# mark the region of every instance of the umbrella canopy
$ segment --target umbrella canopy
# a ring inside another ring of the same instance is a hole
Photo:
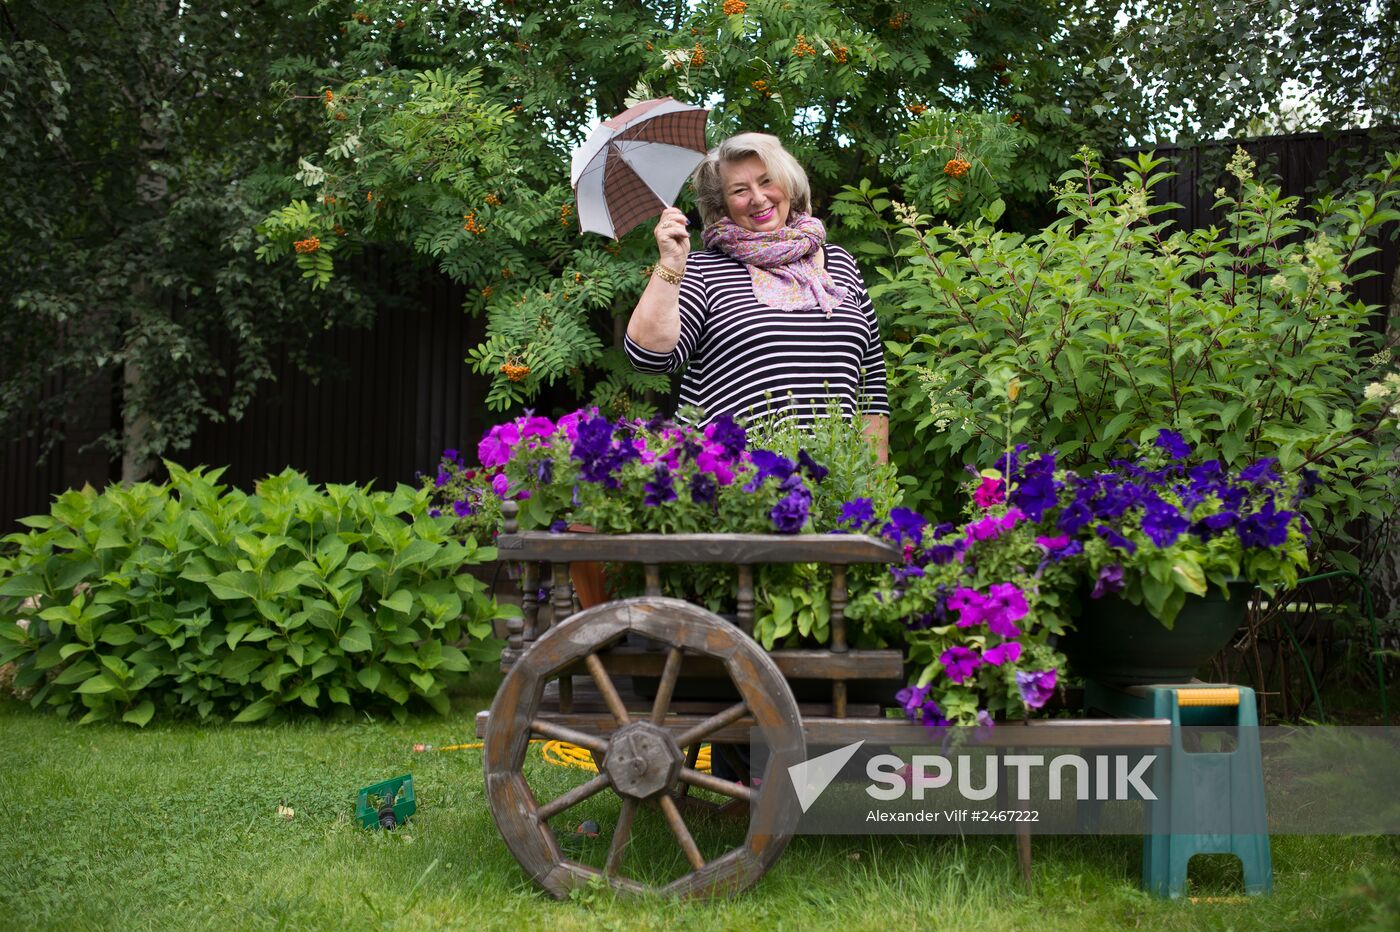
[[[643,221],[657,215],[673,203],[682,186],[703,159],[706,153],[705,126],[708,110],[665,97],[639,103],[615,117],[604,121],[572,155],[572,178],[581,230],[600,233],[617,239]]]

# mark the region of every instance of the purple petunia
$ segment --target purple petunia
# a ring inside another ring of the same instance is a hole
[[[662,463],[657,463],[653,472],[651,479],[644,484],[644,496],[643,505],[651,507],[656,507],[667,502],[676,500],[678,496],[674,488],[673,479],[668,468]]]
[[[689,488],[692,500],[697,504],[712,504],[716,499],[718,484],[714,476],[703,472],[697,472],[691,479]]]
[[[1155,445],[1165,451],[1171,460],[1182,460],[1191,456],[1193,450],[1180,434],[1171,430],[1161,429],[1155,440]]]
[[[1113,528],[1101,524],[1096,527],[1096,531],[1109,545],[1124,551],[1130,556],[1135,554],[1137,547],[1135,543]]]
[[[967,680],[983,662],[980,655],[969,648],[959,645],[954,645],[945,650],[938,658],[950,680],[956,684],[961,684]]]
[[[747,445],[746,432],[730,414],[722,413],[704,429],[704,437],[719,446],[728,459],[732,460],[740,455]]]
[[[849,526],[853,531],[863,530],[875,521],[875,516],[872,498],[857,498],[843,503],[837,523],[841,527]]]
[[[509,481],[504,473],[498,473],[492,479],[490,484],[493,491],[498,497],[503,499],[507,496],[509,488]]]
[[[805,486],[800,475],[792,474],[781,485],[779,491],[787,493],[770,512],[770,518],[776,530],[780,533],[794,534],[800,532],[809,517],[811,494]]]
[[[1247,548],[1266,548],[1282,546],[1288,542],[1288,525],[1296,513],[1286,510],[1278,511],[1271,497],[1258,512],[1244,516],[1238,523],[1236,530],[1242,545]]]
[[[451,473],[445,468],[439,468],[435,478],[435,486],[440,488],[447,484],[451,479]]]
[[[1121,591],[1124,586],[1124,567],[1120,564],[1115,563],[1101,567],[1090,595],[1091,599],[1099,599],[1110,593]]]
[[[429,508],[428,513],[429,517],[434,518],[440,517],[442,514],[441,510],[437,508]]]
[[[756,470],[750,481],[743,486],[744,491],[752,492],[757,490],[767,478],[772,477],[784,482],[794,473],[796,466],[793,462],[780,454],[766,450],[753,450],[750,455]]]
[[[1152,490],[1146,497],[1142,525],[1143,531],[1153,542],[1159,548],[1169,547],[1188,529],[1190,522],[1180,514],[1176,507],[1162,499],[1156,492]]]
[[[1040,709],[1053,695],[1057,681],[1057,670],[1053,668],[1048,670],[1034,673],[1018,672],[1014,675],[1022,700],[1029,709]]]
[[[896,507],[890,511],[889,521],[881,528],[881,535],[897,544],[908,541],[916,545],[921,541],[923,528],[928,524],[927,519],[917,512],[910,509]]]
[[[1274,469],[1278,462],[1276,458],[1264,457],[1242,470],[1239,477],[1241,481],[1257,485],[1264,484],[1276,484],[1281,480]]]
[[[557,519],[552,522],[549,528],[549,532],[554,534],[563,533],[567,530],[568,524],[562,519]]]
[[[911,721],[918,722],[930,728],[946,726],[952,723],[944,716],[934,700],[928,696],[931,686],[906,687],[896,694],[896,698],[900,703],[907,718]]]
[[[812,480],[819,483],[829,474],[829,470],[814,460],[805,449],[800,449],[797,455],[797,465]]]
[[[472,514],[473,510],[469,502],[463,498],[452,502],[452,508],[455,515],[459,518],[464,518]]]

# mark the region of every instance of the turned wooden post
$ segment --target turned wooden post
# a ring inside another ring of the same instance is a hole
[[[830,591],[830,651],[838,654],[848,652],[844,614],[844,609],[847,602],[846,569],[844,565],[835,564],[831,566],[832,576]],[[832,683],[832,698],[833,718],[845,718],[847,709],[847,682],[841,678]]]
[[[737,605],[737,618],[738,626],[747,634],[752,635],[754,628],[754,608],[755,598],[752,565],[742,564],[738,566]]]
[[[553,612],[552,625],[560,624],[573,613],[573,593],[570,578],[570,565],[566,562],[554,562],[553,568],[552,608]],[[573,680],[571,674],[564,674],[559,677],[559,705],[561,713],[569,713],[573,711]]]

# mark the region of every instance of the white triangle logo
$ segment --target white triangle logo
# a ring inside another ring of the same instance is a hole
[[[789,767],[789,774],[804,814],[816,801],[865,741],[861,740],[857,742]]]

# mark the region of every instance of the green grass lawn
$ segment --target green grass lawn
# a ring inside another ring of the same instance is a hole
[[[506,851],[484,802],[479,751],[413,754],[415,740],[441,745],[471,739],[473,713],[490,699],[485,681],[477,694],[461,697],[455,715],[407,722],[307,723],[278,727],[154,725],[148,728],[73,725],[6,699],[0,708],[0,928],[595,928],[680,926],[692,928],[974,928],[979,929],[1393,927],[1400,925],[1400,849],[1388,838],[1275,838],[1275,894],[1243,901],[1237,863],[1222,857],[1193,864],[1192,894],[1215,901],[1159,901],[1137,891],[1139,838],[1037,838],[1034,889],[1022,889],[1011,838],[797,837],[759,885],[733,901],[683,903],[624,900],[594,889],[560,903],[539,892]],[[419,813],[393,834],[360,830],[352,815],[356,788],[409,771],[414,774]],[[679,851],[655,813],[644,813],[628,863],[661,876],[677,867]],[[532,779],[567,787],[588,775],[535,762]],[[692,826],[703,849],[724,845],[736,829],[720,824]],[[576,811],[609,826],[616,813],[615,800],[601,796]],[[296,810],[291,822],[277,816],[279,803]]]

